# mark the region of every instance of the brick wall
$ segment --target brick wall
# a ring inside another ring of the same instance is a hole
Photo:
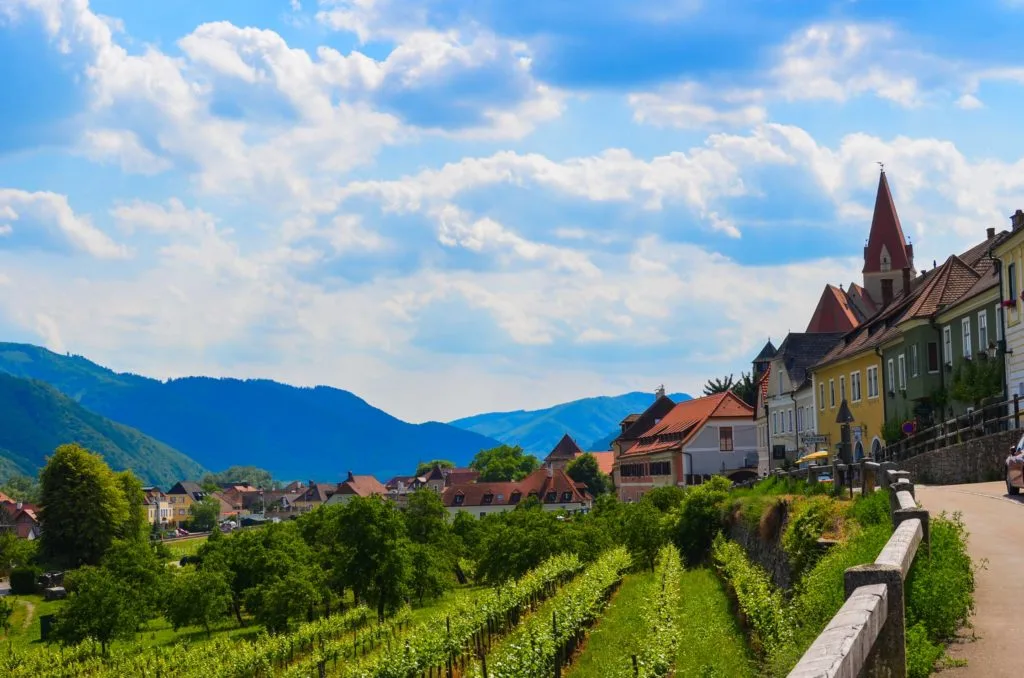
[[[927,484],[956,484],[999,480],[1005,478],[1005,460],[1008,455],[1010,447],[1016,444],[1021,434],[1020,430],[1011,430],[993,434],[944,448],[928,452],[898,463],[899,469],[910,471],[912,477],[916,483]]]

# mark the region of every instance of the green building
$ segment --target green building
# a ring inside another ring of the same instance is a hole
[[[880,346],[886,423],[914,420],[923,428],[949,416],[961,414],[979,405],[985,398],[998,396],[1003,389],[1002,358],[997,347],[1002,337],[998,311],[1000,300],[999,277],[990,252],[992,248],[1008,235],[1005,231],[997,234],[989,228],[986,240],[958,256],[952,256],[941,265],[921,275],[914,285],[914,301],[896,325],[897,332]]]

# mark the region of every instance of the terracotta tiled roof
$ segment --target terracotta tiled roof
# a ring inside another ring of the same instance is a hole
[[[446,477],[446,484],[452,485],[476,482],[481,472],[467,468],[455,468],[450,470]]]
[[[806,329],[806,333],[839,332],[848,331],[856,327],[864,319],[862,313],[856,307],[845,291],[829,283],[823,291]]]
[[[322,503],[327,501],[334,492],[334,488],[321,483],[313,483],[294,501],[301,501],[310,503],[314,503],[318,502]]]
[[[901,318],[905,320],[930,317],[940,309],[954,302],[966,293],[982,276],[958,257],[953,254],[943,264],[928,275],[927,280],[917,293],[916,298]]]
[[[666,396],[661,396],[646,410],[630,422],[624,432],[612,442],[634,441],[655,424],[655,421],[665,417],[677,404]],[[635,415],[630,415],[627,419]],[[623,423],[628,423],[625,419]]]
[[[10,502],[14,503],[14,500],[8,496],[1,492],[0,493],[0,503],[6,502]]]
[[[522,480],[515,482],[470,483],[449,486],[442,492],[442,500],[445,506],[453,507],[471,507],[507,505],[514,505],[535,493],[541,502],[550,504],[571,503],[585,503],[587,498],[572,479],[561,469],[553,469],[549,478],[549,469],[543,468],[534,472]],[[555,493],[554,498],[550,496],[551,491]],[[489,502],[484,500],[490,496]]]
[[[595,458],[602,473],[609,475],[613,472],[614,462],[614,452],[608,451],[597,451],[595,452],[590,452]]]
[[[374,495],[383,495],[387,493],[387,488],[378,480],[373,475],[355,475],[349,472],[346,480],[338,484],[337,493],[368,497]]]
[[[865,257],[863,272],[880,272],[880,257],[884,246],[890,256],[891,270],[899,271],[908,266],[912,267],[912,249],[906,242],[884,170],[880,175],[873,215]]]
[[[416,476],[396,476],[385,482],[385,487],[390,490],[391,489],[397,490],[400,482],[407,488],[417,479]]]
[[[625,455],[643,454],[681,448],[689,442],[710,418],[752,418],[754,409],[730,391],[682,402],[678,404],[662,419],[640,436],[638,444],[626,451]]]
[[[563,436],[546,458],[545,461],[560,460],[570,460],[579,455],[582,451],[572,438],[568,434],[564,434]]]

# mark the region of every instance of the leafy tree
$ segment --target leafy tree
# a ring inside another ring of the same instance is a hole
[[[352,588],[357,600],[364,599],[377,609],[379,619],[383,619],[386,611],[398,607],[407,593],[411,578],[410,544],[404,519],[392,502],[376,497],[355,497],[342,506],[337,513],[338,527],[338,541],[342,545],[341,560],[336,566],[343,575],[344,583]]]
[[[949,395],[952,399],[979,409],[983,400],[1001,394],[1003,387],[1003,378],[1002,361],[993,360],[979,357],[973,360],[963,360],[954,375],[949,391]]]
[[[0,484],[0,492],[17,501],[34,504],[39,503],[40,486],[36,479],[26,475],[18,474],[13,474],[2,484]]]
[[[566,468],[566,472],[575,482],[582,482],[586,484],[591,494],[596,497],[608,491],[610,486],[610,478],[600,470],[596,457],[592,454],[587,452],[569,462]]]
[[[427,462],[420,463],[417,467],[415,474],[418,477],[428,474],[436,466],[442,469],[450,469],[455,468],[454,462],[442,459],[438,459]]]
[[[281,633],[289,630],[291,619],[310,612],[315,605],[321,601],[320,572],[314,566],[297,562],[280,577],[268,580],[248,592],[246,596],[246,606],[254,615],[257,621],[265,626],[270,633]]]
[[[452,585],[452,559],[450,553],[445,551],[442,547],[431,544],[419,543],[413,543],[410,550],[412,573],[410,584],[411,592],[418,600],[422,604],[425,598],[433,598],[439,596]]]
[[[34,560],[37,550],[37,540],[19,539],[14,531],[5,530],[0,532],[0,577],[7,576],[14,568],[26,566]]]
[[[104,568],[85,566],[67,575],[66,582],[69,596],[57,614],[53,631],[54,637],[66,644],[76,644],[90,637],[99,642],[104,655],[113,639],[130,639],[143,619],[140,601],[133,596],[130,586],[118,580],[112,572]]]
[[[658,510],[653,502],[640,501],[636,503],[627,505],[624,512],[624,531],[625,543],[635,562],[641,565],[646,569],[653,570],[658,552],[666,541],[666,532],[662,522],[663,514]]]
[[[609,515],[600,516],[592,513],[576,517],[571,521],[567,521],[563,529],[567,532],[567,542],[583,562],[592,562],[608,549],[615,545],[622,532],[617,522],[609,519]]]
[[[84,564],[97,564],[116,537],[122,534],[127,523],[129,508],[118,480],[102,458],[75,444],[59,446],[41,473],[41,510],[42,534],[40,540],[40,553],[43,560],[59,567],[71,568]]]
[[[218,490],[222,484],[234,483],[239,484],[248,484],[261,489],[273,489],[273,480],[269,471],[253,466],[242,466],[236,465],[218,473],[208,473],[202,477],[200,484],[205,487],[208,485],[215,486]]]
[[[714,476],[709,482],[689,488],[677,513],[678,518],[672,528],[673,540],[686,560],[688,565],[697,565],[706,558],[714,538],[722,529],[729,498],[730,480],[720,476]]]
[[[653,504],[660,512],[666,512],[679,506],[683,501],[685,494],[685,490],[677,486],[670,485],[655,488],[647,492],[643,496],[641,500]]]
[[[145,504],[145,495],[140,481],[129,469],[116,474],[118,485],[125,499],[127,507],[127,516],[119,534],[120,538],[147,541],[150,529]]]
[[[3,630],[5,636],[9,631],[11,626],[10,621],[14,612],[14,603],[6,598],[0,598],[0,630]]]
[[[197,502],[192,503],[189,508],[189,524],[192,530],[197,531],[208,531],[213,530],[217,526],[220,515],[221,508],[221,504],[219,500],[213,497],[208,496]]]
[[[159,559],[154,548],[148,542],[135,539],[115,540],[102,559],[102,568],[111,574],[131,591],[131,596],[141,604],[142,615],[145,619],[154,617],[160,609],[169,581],[169,573],[165,562]]]
[[[510,512],[490,514],[480,520],[480,527],[476,576],[487,583],[496,584],[510,578],[521,576],[554,554],[567,550],[570,546],[563,533],[563,523],[557,519],[555,513],[538,508],[533,510],[521,510],[517,509]]]
[[[756,406],[756,384],[750,373],[743,372],[737,381],[732,373],[723,378],[708,379],[703,388],[703,395],[706,396],[717,394],[730,390],[748,404],[752,406]]]
[[[722,378],[709,379],[705,384],[703,388],[703,395],[706,396],[722,393],[731,389],[735,385],[734,375],[730,374],[726,377]]]
[[[520,446],[499,445],[500,446],[478,452],[470,464],[470,468],[480,472],[479,482],[487,482],[520,480],[540,467],[540,461],[533,455],[526,455]]]
[[[187,568],[174,576],[169,587],[169,593],[165,598],[164,613],[176,631],[183,626],[200,625],[210,636],[212,624],[230,614],[232,600],[231,589],[223,572],[209,568]]]
[[[447,545],[451,535],[450,527],[448,523],[448,510],[444,507],[439,493],[427,488],[423,488],[408,495],[408,504],[404,511],[405,519],[410,539],[415,543],[426,544]]]
[[[464,556],[470,554],[476,547],[479,540],[480,526],[480,522],[465,510],[459,510],[452,521],[451,531],[457,539],[460,555]]]

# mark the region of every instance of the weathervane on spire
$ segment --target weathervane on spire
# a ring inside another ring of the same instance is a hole
[[[881,169],[881,170],[884,174],[885,164],[885,163],[881,161],[877,161],[877,163]]]

